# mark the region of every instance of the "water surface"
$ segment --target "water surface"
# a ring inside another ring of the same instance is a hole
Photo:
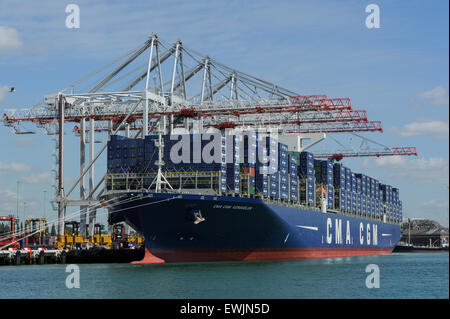
[[[0,266],[0,298],[190,298],[344,298],[449,298],[449,253],[395,253],[389,255],[294,261],[285,261],[201,263],[188,263],[145,265],[117,264],[80,264],[80,288],[67,289],[66,278],[70,273],[66,272],[66,265],[42,265]],[[377,264],[380,275],[380,288],[366,288],[366,267],[370,264]]]

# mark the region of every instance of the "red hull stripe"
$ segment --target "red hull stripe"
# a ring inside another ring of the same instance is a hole
[[[146,247],[144,257],[141,261],[133,262],[135,264],[146,264],[172,262],[195,262],[218,261],[246,261],[269,260],[289,260],[312,259],[341,257],[362,256],[388,254],[392,252],[392,248],[295,248],[273,249],[269,248],[259,249],[164,249],[151,249],[151,253]]]

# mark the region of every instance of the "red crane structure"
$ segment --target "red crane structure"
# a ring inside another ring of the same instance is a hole
[[[419,156],[415,147],[395,147],[393,148],[382,148],[366,150],[357,151],[351,152],[353,151],[319,152],[315,152],[315,158],[323,158],[332,159],[337,161],[341,160],[345,157],[371,157],[376,156],[374,157],[387,156],[412,156],[410,155]]]
[[[10,215],[11,216],[0,216],[0,222],[5,221],[10,222],[10,231],[5,235],[0,233],[0,247],[7,246],[7,248],[15,248],[19,247],[19,243],[14,241],[16,241],[16,237],[15,226],[16,228],[15,222],[16,218],[15,217]]]

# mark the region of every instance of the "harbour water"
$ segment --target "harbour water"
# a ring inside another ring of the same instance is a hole
[[[232,299],[239,298],[260,299],[343,298],[419,298],[432,299],[449,298],[449,253],[394,253],[390,255],[296,261],[203,263],[189,263],[146,265],[116,264],[79,264],[80,288],[66,288],[66,279],[72,273],[66,272],[66,264],[41,265],[5,266],[0,267],[0,298],[156,298],[160,299],[173,298],[201,299],[206,298]],[[379,270],[379,288],[366,288],[366,277],[372,274],[366,271],[366,267],[371,264],[377,265]]]

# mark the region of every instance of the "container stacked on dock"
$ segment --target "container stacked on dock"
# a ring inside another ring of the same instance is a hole
[[[327,208],[348,214],[373,218],[397,223],[402,221],[402,204],[400,200],[398,188],[382,184],[377,180],[363,174],[355,173],[340,163],[334,163],[328,160],[314,160],[314,155],[309,152],[288,151],[288,145],[279,142],[275,138],[253,132],[245,132],[241,135],[209,134],[161,135],[162,172],[174,189],[209,189],[220,195],[266,198],[279,200],[314,207],[321,207],[323,197],[327,197]],[[143,139],[132,139],[113,135],[108,143],[108,176],[106,180],[107,190],[152,189],[158,171],[159,147],[159,135],[150,135]],[[215,150],[213,141],[220,141],[220,151]],[[181,154],[189,149],[189,155]],[[189,142],[187,147],[184,142]]]

